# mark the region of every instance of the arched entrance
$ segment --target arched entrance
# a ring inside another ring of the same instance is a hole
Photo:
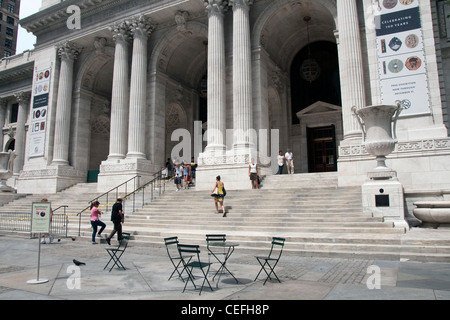
[[[108,158],[110,134],[111,104],[114,58],[114,47],[106,45],[106,39],[96,39],[94,40],[96,50],[88,51],[85,55],[81,55],[78,60],[80,68],[78,70],[75,85],[73,111],[73,120],[72,124],[73,132],[72,138],[74,142],[70,154],[70,162],[73,167],[83,172],[87,172],[86,178],[88,182],[97,182],[97,179],[101,163]]]
[[[341,103],[337,47],[335,34],[336,26],[336,1],[322,0],[312,0],[296,1],[282,0],[273,3],[261,14],[254,27],[254,47],[260,46],[267,53],[265,57],[269,80],[281,99],[276,99],[272,89],[267,89],[271,128],[280,127],[273,113],[275,109],[286,113],[283,130],[286,134],[280,134],[280,148],[285,152],[288,147],[293,151],[295,159],[295,173],[336,170],[336,147],[342,132],[342,125],[340,107]],[[323,132],[332,133],[322,149],[326,153],[319,158],[326,159],[329,165],[321,167],[309,159],[317,159],[312,155],[319,152],[313,146],[311,139]],[[304,75],[312,70],[316,72],[316,77],[309,78]],[[308,59],[315,62],[306,65]],[[332,129],[320,131],[319,128]],[[281,106],[276,105],[281,101]]]
[[[150,81],[155,84],[155,102],[157,106],[154,112],[155,119],[151,126],[156,138],[152,147],[153,161],[160,164],[164,164],[168,157],[175,161],[190,161],[192,156],[197,156],[194,152],[194,121],[206,122],[206,102],[202,92],[206,78],[207,60],[207,26],[194,21],[181,23],[166,33],[164,38],[159,41],[156,45],[151,58],[151,73],[154,78]],[[183,142],[186,146],[186,141],[171,141],[172,133],[178,129],[185,129],[189,134],[182,139],[189,139],[186,148],[172,158],[172,151],[177,144]],[[177,15],[182,17],[183,13]]]

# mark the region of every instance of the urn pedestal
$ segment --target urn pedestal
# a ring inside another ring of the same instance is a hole
[[[394,150],[397,140],[395,132],[397,119],[401,111],[401,106],[399,102],[396,106],[390,105],[379,105],[364,107],[358,110],[353,110],[362,128],[365,148],[368,153],[376,158],[377,164],[375,168],[367,173],[367,180],[362,186],[362,194],[363,210],[372,212],[374,217],[383,217],[385,222],[392,222],[397,227],[401,227],[409,229],[409,224],[405,221],[403,188],[402,184],[398,181],[396,171],[391,169],[386,166],[386,157]]]
[[[11,151],[7,152],[0,152],[0,192],[14,192],[15,194],[16,190],[15,189],[11,187],[6,185],[6,181],[13,176],[13,168],[14,160],[17,156],[15,152],[14,151]]]

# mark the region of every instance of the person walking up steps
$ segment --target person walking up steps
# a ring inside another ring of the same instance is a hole
[[[99,218],[99,214],[100,215],[104,213],[98,209],[98,207],[100,203],[98,201],[94,201],[91,205],[91,225],[93,230],[92,235],[92,244],[97,244],[96,240],[95,239],[96,233],[98,235],[96,236],[101,237],[101,234],[106,227],[106,224],[102,222]],[[98,227],[100,226],[101,227],[100,231],[97,233]]]
[[[110,235],[105,239],[109,246],[111,244],[110,242],[112,238],[115,234],[117,231],[118,235],[118,241],[122,241],[122,225],[124,222],[124,217],[122,205],[122,199],[118,198],[116,202],[112,207],[111,220],[114,224],[114,228]]]
[[[223,213],[223,217],[226,217],[226,211],[224,205],[224,198],[226,194],[224,183],[220,181],[222,177],[218,176],[216,178],[216,182],[213,189],[211,193],[211,196],[213,196],[215,200],[215,203],[216,213],[219,213],[218,202],[221,205]],[[214,192],[217,188],[217,192],[215,195]]]

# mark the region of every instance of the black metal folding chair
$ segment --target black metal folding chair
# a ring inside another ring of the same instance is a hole
[[[178,273],[178,277],[184,282],[184,280],[182,276],[182,272],[179,271],[179,268],[183,269],[182,259],[180,254],[178,250],[178,237],[174,236],[176,237],[172,237],[164,238],[167,253],[172,264],[174,268],[174,269],[168,280],[168,281],[171,280],[175,273]],[[188,259],[187,262],[188,264],[193,256],[184,258]],[[172,249],[173,246],[173,251]]]
[[[226,241],[226,234],[207,234],[206,237],[207,246],[208,254],[208,262],[210,262],[210,259],[211,255],[226,255],[226,251],[224,247],[222,251],[218,250],[212,250],[210,246],[211,243],[225,243]]]
[[[194,282],[193,269],[200,269],[202,273],[203,277],[203,282],[199,294],[200,296],[206,281],[212,292],[213,290],[207,278],[208,273],[211,265],[210,263],[201,262],[200,257],[200,251],[198,245],[191,245],[177,244],[183,266],[182,274],[185,269],[188,275],[188,279],[185,282],[184,288],[182,292],[184,292],[186,288],[189,281],[190,280],[194,286],[195,290],[197,287]],[[187,257],[190,257],[195,261],[187,262],[191,260],[186,260]],[[205,269],[207,269],[205,273]]]
[[[130,239],[131,235],[130,233],[122,233],[122,238],[119,242],[119,245],[115,248],[105,248],[105,249],[108,253],[110,257],[110,259],[106,265],[105,264],[104,270],[106,269],[111,262],[113,262],[112,266],[109,271],[109,272],[116,266],[120,269],[126,270],[126,269],[121,262],[120,259],[126,250],[128,246],[128,243]]]
[[[272,237],[272,245],[268,256],[255,256],[255,257],[261,266],[260,270],[254,281],[256,281],[261,273],[261,270],[265,272],[267,276],[266,280],[264,282],[264,286],[268,279],[272,279],[271,276],[273,274],[280,284],[281,282],[279,279],[274,270],[278,263],[282,254],[285,240],[285,238]]]

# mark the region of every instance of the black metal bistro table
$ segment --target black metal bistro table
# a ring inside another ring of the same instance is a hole
[[[213,281],[218,274],[219,276],[217,282],[216,287],[218,287],[218,283],[220,280],[220,276],[224,270],[232,276],[237,283],[240,283],[233,274],[229,270],[226,266],[228,260],[234,251],[235,247],[239,246],[239,243],[225,242],[219,241],[221,242],[209,242],[208,246],[208,250],[213,257],[220,263],[220,267],[213,277]],[[221,252],[214,251],[213,248],[224,248],[223,253]],[[223,256],[223,260],[220,259],[219,256]]]

